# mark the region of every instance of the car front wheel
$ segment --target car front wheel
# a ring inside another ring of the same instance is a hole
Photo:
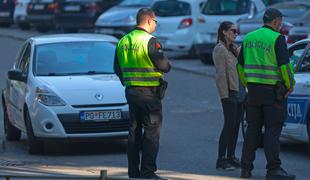
[[[6,139],[9,141],[18,141],[20,139],[21,135],[21,131],[12,125],[10,121],[9,120],[9,119],[6,107],[3,104],[3,108],[4,112],[3,111],[4,119],[4,128]]]
[[[44,152],[44,142],[37,139],[34,135],[32,126],[30,116],[28,112],[29,111],[25,112],[25,123],[27,132],[28,150],[30,154],[40,154]]]

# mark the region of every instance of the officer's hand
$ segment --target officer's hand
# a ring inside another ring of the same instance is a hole
[[[287,98],[293,91],[293,89],[289,89],[287,93],[285,94],[285,98]]]

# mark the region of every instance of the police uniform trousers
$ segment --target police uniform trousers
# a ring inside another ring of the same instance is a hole
[[[276,86],[259,84],[253,83],[248,83],[247,107],[246,112],[246,118],[248,125],[244,141],[243,146],[241,161],[241,168],[250,171],[254,168],[253,163],[255,159],[255,152],[261,143],[262,137],[263,139],[265,157],[266,155],[267,164],[266,168],[269,170],[279,169],[281,165],[281,161],[279,157],[280,147],[280,140],[279,140],[283,125],[287,115],[287,100],[280,101],[276,100]],[[262,127],[264,127],[263,133],[262,131]]]
[[[158,96],[156,92],[156,87],[126,87],[126,98],[129,105],[130,121],[130,125],[128,139],[128,148],[127,152],[128,160],[128,176],[131,178],[150,178],[154,177],[154,173],[157,169],[156,160],[159,148],[160,130],[162,123],[162,103]],[[140,150],[141,152],[141,166],[140,163]]]

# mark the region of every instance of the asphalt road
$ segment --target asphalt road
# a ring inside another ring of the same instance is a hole
[[[240,174],[240,170],[230,172],[216,171],[215,167],[218,139],[223,121],[222,111],[220,103],[213,78],[183,71],[174,70],[167,75],[169,83],[167,95],[164,101],[164,118],[161,139],[161,144],[158,159],[158,168],[161,175],[174,179],[234,179],[238,178]],[[36,167],[43,167],[42,171],[46,171],[44,167],[55,167],[68,168],[72,167],[94,171],[105,168],[109,171],[113,171],[117,175],[126,176],[126,168],[127,164],[126,153],[126,141],[107,141],[100,143],[51,143],[47,144],[47,153],[43,155],[29,155],[27,151],[27,144],[24,134],[22,140],[18,142],[6,142],[6,151],[0,154],[0,173],[3,173],[2,167],[14,166],[15,161],[15,167]],[[282,150],[281,155],[284,168],[297,175],[298,179],[310,179],[310,149],[304,144],[285,141],[282,144]],[[2,89],[5,85],[6,72],[12,66],[17,52],[22,42],[21,41],[0,37],[0,88]],[[265,174],[265,159],[263,150],[259,149],[256,155],[255,168],[253,175],[255,179],[263,179]],[[242,146],[242,137],[240,132],[236,153],[239,158]],[[1,123],[0,127],[2,132],[3,119],[0,118]],[[0,114],[2,118],[2,108]],[[16,172],[20,171],[16,168]]]

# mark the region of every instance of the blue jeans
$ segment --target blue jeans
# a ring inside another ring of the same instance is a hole
[[[146,90],[138,90],[134,88],[128,87],[126,90],[126,98],[128,102],[129,106],[130,120],[130,124],[128,140],[128,150],[127,154],[128,158],[128,176],[131,178],[153,178],[157,169],[156,162],[157,155],[159,150],[159,146],[160,130],[162,123],[162,103],[154,89]],[[140,151],[142,152],[141,163],[141,168],[139,168],[140,164]]]

